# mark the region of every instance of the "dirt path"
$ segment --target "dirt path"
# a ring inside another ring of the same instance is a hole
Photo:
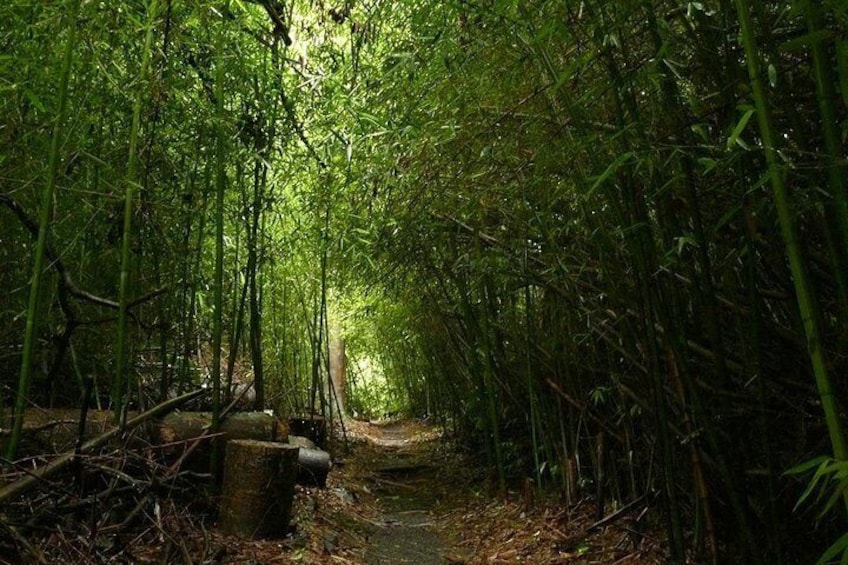
[[[633,519],[638,509],[612,521],[609,527],[593,528],[595,506],[588,498],[570,509],[550,497],[543,500],[534,500],[533,492],[519,489],[501,497],[493,497],[488,489],[484,471],[452,444],[443,440],[438,430],[413,421],[381,424],[352,422],[350,432],[355,444],[349,459],[335,477],[338,484],[358,495],[362,505],[358,510],[366,525],[360,529],[360,550],[346,562],[370,565],[408,564],[425,565],[437,564],[578,563],[654,564],[662,562],[662,543],[651,529]]]
[[[378,459],[373,460],[372,491],[375,495],[379,516],[369,534],[369,545],[366,555],[366,564],[373,565],[406,564],[435,565],[442,563],[443,541],[434,528],[434,512],[440,503],[430,486],[438,479],[438,469],[430,462],[432,457],[427,448],[432,446],[420,441],[415,441],[408,426],[394,424],[373,429],[367,440],[380,449]]]
[[[438,429],[413,421],[378,424],[348,422],[348,449],[338,448],[326,489],[299,487],[295,498],[294,533],[289,539],[273,541],[242,541],[214,534],[211,541],[194,536],[207,546],[206,554],[225,550],[226,555],[214,563],[287,563],[365,565],[460,565],[529,563],[564,564],[658,564],[663,562],[663,545],[654,525],[644,523],[645,506],[632,507],[602,527],[595,527],[595,505],[588,497],[569,508],[550,495],[540,500],[519,487],[501,496],[493,496],[483,469],[453,443],[442,438]]]

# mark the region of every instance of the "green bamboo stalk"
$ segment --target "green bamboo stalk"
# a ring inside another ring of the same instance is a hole
[[[490,428],[490,436],[486,441],[491,441],[495,467],[497,472],[499,493],[506,493],[505,467],[500,438],[500,420],[497,407],[497,390],[495,386],[495,369],[492,354],[492,331],[490,321],[490,291],[485,272],[478,275],[478,283],[477,288],[481,310],[480,317],[480,355],[482,359],[482,372],[487,415]],[[475,238],[475,248],[478,267],[485,269],[482,265],[483,256],[480,238]]]
[[[537,492],[541,490],[542,485],[539,437],[539,418],[536,395],[536,386],[534,386],[532,357],[531,350],[535,343],[534,328],[534,322],[532,314],[531,290],[529,282],[525,284],[524,293],[525,318],[526,328],[525,334],[526,340],[526,349],[525,356],[527,375],[527,388],[529,408],[530,429],[534,460],[534,466]],[[525,248],[524,261],[524,268],[527,269],[527,251]]]
[[[625,237],[625,242],[630,251],[636,275],[636,296],[645,337],[646,354],[654,412],[664,494],[666,505],[666,524],[669,538],[670,562],[682,563],[685,555],[680,503],[674,479],[676,468],[676,451],[669,431],[670,409],[665,391],[665,377],[663,369],[663,353],[656,327],[658,323],[668,322],[669,317],[662,303],[671,297],[655,284],[653,275],[657,270],[657,252],[651,229],[652,221],[646,206],[643,188],[631,169],[619,173],[620,197],[622,205],[621,226],[631,226]],[[612,50],[602,46],[608,73],[615,87],[614,95],[616,120],[622,131],[632,126],[640,138],[646,138],[637,104],[630,90],[626,86]],[[628,146],[624,145],[621,150],[627,150]]]
[[[138,158],[137,151],[143,99],[148,91],[146,80],[152,56],[152,47],[155,28],[155,22],[158,11],[158,0],[151,0],[148,9],[145,39],[142,55],[142,61],[135,95],[130,133],[123,217],[123,229],[121,251],[120,277],[118,297],[118,319],[115,372],[112,389],[112,399],[116,420],[121,426],[125,420],[127,346],[127,318],[128,312],[131,260],[132,219],[135,188],[138,182],[137,175]]]
[[[33,268],[29,291],[26,323],[20,373],[13,417],[12,432],[6,448],[6,457],[14,460],[21,437],[27,398],[32,378],[32,363],[38,330],[38,316],[41,280],[45,262],[45,254],[53,201],[60,159],[60,142],[68,111],[68,92],[78,28],[78,18],[81,0],[73,0],[67,17],[70,25],[69,33],[63,56],[58,97],[59,106],[53,128],[48,160],[48,174],[42,194],[39,218],[39,228],[33,261]]]
[[[486,362],[481,359],[483,346],[482,325],[478,320],[473,308],[471,290],[464,274],[457,272],[446,272],[445,276],[453,279],[457,289],[463,319],[459,323],[459,327],[448,334],[452,337],[455,354],[458,361],[458,368],[466,377],[473,395],[484,400],[488,398],[484,364]],[[491,468],[497,464],[497,460],[491,439],[495,432],[492,428],[493,419],[487,411],[487,417],[480,419],[484,435],[484,444],[487,467]],[[467,426],[473,426],[472,414],[466,414],[462,411],[458,414],[464,419]],[[468,341],[463,340],[461,336],[462,331],[468,335]],[[452,246],[456,247],[455,239]],[[487,404],[482,409],[488,408]]]
[[[215,187],[216,202],[215,209],[215,250],[213,315],[213,333],[212,400],[212,431],[216,431],[219,425],[221,405],[221,353],[223,329],[224,243],[224,212],[226,183],[227,133],[225,125],[224,83],[225,77],[225,18],[220,23],[215,43],[216,63],[215,90],[216,118],[216,164]],[[211,453],[211,467],[215,473],[219,468],[220,453],[216,443]],[[228,13],[230,0],[226,0],[223,13]]]
[[[255,395],[254,410],[261,410],[265,409],[265,396],[264,367],[262,353],[262,326],[257,275],[261,266],[258,260],[259,249],[260,229],[264,189],[264,183],[262,171],[265,165],[262,159],[257,158],[254,163],[252,217],[249,223],[247,276],[249,283],[249,339],[254,377],[254,389]]]
[[[222,367],[222,377],[224,381],[222,385],[222,402],[227,403],[231,401],[233,376],[238,355],[244,326],[243,322],[246,305],[247,292],[249,285],[249,277],[244,276],[241,293],[237,291],[242,278],[240,262],[241,258],[241,230],[236,222],[235,224],[234,247],[231,272],[233,283],[232,302],[230,306],[230,317],[231,321],[228,339],[229,347],[225,371]],[[236,168],[234,176],[236,184],[240,185],[243,181],[244,168],[241,159],[237,159],[235,164]],[[243,197],[241,206],[247,205]]]
[[[326,404],[321,381],[321,361],[323,345],[325,337],[324,332],[326,308],[327,290],[330,212],[331,207],[328,201],[325,210],[321,235],[320,285],[319,294],[315,299],[313,309],[313,323],[311,339],[312,349],[312,360],[311,371],[312,377],[310,395],[310,414],[316,414],[316,402],[320,404],[320,412],[323,417],[326,410]]]
[[[825,202],[827,226],[832,241],[830,245],[842,320],[843,325],[848,323],[848,188],[845,183],[845,161],[839,121],[837,117],[835,79],[824,43],[824,39],[817,33],[823,28],[821,8],[818,1],[806,0],[805,7],[808,31],[812,43],[811,47],[823,138],[825,143],[829,192],[832,200]]]
[[[756,38],[754,34],[747,0],[735,0],[740,26],[742,44],[746,55],[749,75],[769,177],[773,191],[781,233],[789,260],[797,302],[807,341],[807,347],[835,459],[842,460],[848,458],[844,433],[827,367],[820,327],[820,309],[815,296],[812,283],[807,273],[802,249],[798,240],[795,212],[789,191],[785,185],[778,160],[777,145],[769,105],[762,78]]]
[[[773,462],[774,458],[771,442],[771,429],[767,416],[767,408],[766,383],[763,377],[763,360],[762,315],[761,299],[758,294],[758,280],[752,228],[753,223],[749,221],[746,225],[744,244],[745,251],[743,267],[745,291],[750,310],[747,322],[741,322],[745,330],[743,337],[746,350],[745,364],[749,378],[756,378],[758,410],[757,421],[758,433],[763,452],[765,456],[767,501],[765,521],[769,532],[766,548],[763,554],[774,565],[782,565],[784,560],[781,550],[780,522],[782,518],[776,508],[777,494],[776,475]]]
[[[684,317],[681,305],[684,301],[677,287],[671,286],[663,291],[664,298],[659,304],[662,326],[668,329],[669,345],[673,353],[680,383],[685,390],[680,390],[678,395],[681,406],[690,405],[682,411],[684,423],[688,429],[702,429],[704,438],[713,451],[716,465],[726,484],[726,491],[737,521],[740,539],[749,550],[752,562],[758,561],[757,546],[749,525],[749,516],[742,501],[744,489],[726,461],[716,436],[714,426],[701,398],[703,392],[693,383],[686,357],[679,352],[685,351],[685,329],[680,322]],[[704,330],[717,355],[710,366],[714,383],[726,383],[727,368],[713,278],[713,265],[707,250],[709,245],[701,213],[701,200],[696,187],[693,158],[689,152],[681,148],[679,152],[679,164],[683,191],[690,204],[688,208],[695,243],[695,253],[700,266],[689,265],[689,275],[695,283],[694,300],[701,305],[700,309],[704,322]],[[676,82],[672,77],[667,65],[661,64],[656,68],[662,77],[660,84],[666,114],[672,122],[671,131],[680,130],[684,148],[698,144],[689,130],[681,125],[691,120]],[[718,559],[709,501],[704,486],[700,448],[697,440],[690,443],[689,449],[692,466],[694,494],[700,502],[696,520],[705,524],[711,563]],[[643,2],[648,18],[649,32],[659,57],[665,52],[654,1],[648,0]],[[666,238],[673,233],[680,233],[679,227],[669,234],[668,226],[672,224],[674,215],[667,212],[667,203],[656,211],[658,222]],[[702,540],[696,528],[695,545],[701,548]]]
[[[237,304],[233,304],[232,321],[233,326],[229,344],[229,352],[227,360],[225,375],[225,388],[224,395],[228,403],[231,399],[230,397],[232,390],[232,379],[244,328],[244,318],[247,302],[247,294],[249,286],[249,280],[246,276],[240,292],[233,292]],[[238,276],[236,276],[233,281],[238,284]]]
[[[204,175],[204,185],[200,204],[195,211],[199,216],[199,224],[197,229],[196,246],[191,260],[190,258],[188,243],[186,249],[186,261],[192,260],[192,274],[190,283],[187,275],[185,281],[188,294],[188,307],[183,334],[183,358],[181,363],[178,384],[178,394],[184,393],[188,387],[190,363],[189,361],[195,336],[197,306],[198,300],[198,273],[200,273],[203,254],[203,245],[206,238],[207,209],[209,202],[208,193],[211,182],[211,167],[206,165]]]

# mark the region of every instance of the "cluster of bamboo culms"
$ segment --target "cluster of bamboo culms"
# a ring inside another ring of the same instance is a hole
[[[409,151],[387,178],[375,204],[381,215],[393,215],[405,230],[378,241],[377,251],[397,265],[390,292],[403,292],[424,358],[409,361],[434,376],[411,393],[418,410],[428,401],[465,431],[473,430],[497,480],[522,475],[561,489],[572,503],[586,494],[620,503],[641,500],[662,511],[673,561],[692,555],[715,562],[775,563],[819,556],[845,531],[840,479],[823,481],[833,509],[817,522],[820,505],[795,505],[809,476],[785,476],[784,472],[819,455],[845,461],[844,416],[848,362],[846,126],[848,111],[848,12],[841,2],[758,2],[721,0],[699,3],[587,1],[517,6],[507,1],[460,7],[435,23],[410,8],[411,31],[404,48],[427,61],[411,76],[400,62],[393,69],[395,82],[377,94],[386,98],[421,87],[422,96],[404,117],[419,129],[391,138]],[[452,113],[436,117],[424,94],[449,102]],[[398,185],[410,190],[401,207],[394,205]],[[392,361],[403,366],[406,353],[398,349]]]
[[[486,458],[496,489],[524,478],[574,504],[591,496],[602,516],[621,503],[651,509],[642,520],[660,519],[673,562],[689,557],[715,562],[776,563],[816,558],[846,530],[839,470],[847,465],[844,433],[848,334],[848,9],[841,0],[709,0],[683,3],[659,0],[345,2],[343,11],[322,2],[187,2],[136,0],[105,9],[98,3],[65,0],[0,5],[0,379],[7,459],[16,454],[25,408],[75,403],[85,389],[101,407],[140,408],[209,380],[216,412],[230,398],[237,378],[252,380],[256,408],[275,407],[283,413],[324,411],[333,392],[326,387],[329,316],[348,308],[347,329],[368,328],[368,337],[349,335],[350,378],[359,379],[357,355],[379,364],[409,410],[441,417]],[[824,505],[795,505],[810,477],[785,472],[813,459]]]
[[[1,427],[13,429],[1,446],[7,461],[19,454],[25,410],[34,407],[77,405],[85,391],[93,406],[115,410],[116,425],[124,425],[127,409],[138,410],[207,382],[214,415],[248,387],[253,409],[276,408],[283,414],[327,411],[327,238],[310,230],[326,234],[328,181],[316,173],[327,168],[314,149],[296,145],[294,131],[304,139],[304,119],[295,111],[302,100],[318,116],[322,100],[296,87],[303,78],[287,62],[288,44],[261,4],[141,0],[105,10],[78,0],[64,2],[5,5],[0,9],[3,97],[0,212],[3,252],[0,258]],[[269,371],[276,376],[269,385],[263,376]]]

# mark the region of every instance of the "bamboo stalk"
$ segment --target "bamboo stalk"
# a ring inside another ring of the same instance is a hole
[[[780,229],[790,266],[798,306],[807,340],[807,348],[824,414],[834,456],[837,460],[847,460],[848,452],[834,392],[832,387],[825,357],[820,326],[820,309],[806,267],[803,252],[797,236],[796,214],[789,191],[785,185],[777,152],[777,142],[767,97],[762,78],[756,38],[753,29],[747,0],[735,0],[740,26],[742,44],[746,55],[750,82],[771,185],[777,210]]]
[[[148,8],[145,38],[142,55],[142,61],[139,73],[139,83],[135,94],[129,142],[129,152],[125,182],[126,186],[124,200],[119,289],[118,296],[118,320],[115,368],[112,390],[112,400],[117,421],[123,425],[125,418],[125,410],[127,389],[126,382],[127,347],[128,347],[127,324],[130,286],[132,223],[135,189],[138,181],[137,176],[138,157],[137,148],[140,129],[142,102],[148,90],[146,80],[151,59],[156,16],[158,12],[158,0],[151,0]]]
[[[54,122],[48,160],[48,167],[46,183],[42,192],[37,240],[34,252],[32,273],[30,284],[24,340],[18,386],[13,416],[12,433],[6,451],[7,458],[14,459],[21,437],[26,405],[32,378],[32,366],[38,331],[38,320],[40,297],[40,290],[44,266],[53,200],[60,161],[60,142],[63,134],[68,111],[68,92],[73,60],[73,55],[76,45],[80,0],[72,0],[71,8],[68,13],[69,31],[63,57],[58,96],[58,110]]]
[[[264,161],[257,157],[254,161],[253,180],[253,199],[251,207],[251,219],[249,224],[247,277],[249,282],[249,340],[255,383],[255,395],[254,410],[260,411],[265,408],[265,385],[262,346],[262,323],[259,299],[259,288],[257,277],[260,268],[259,255],[260,224],[262,215],[264,187],[263,175]]]
[[[822,15],[818,0],[806,0],[804,6],[811,46],[822,132],[825,144],[827,173],[830,199],[825,201],[826,227],[829,233],[831,255],[843,329],[848,323],[848,188],[845,183],[845,160],[839,122],[837,118],[835,80],[823,39],[818,33],[822,28]]]
[[[224,262],[224,216],[226,181],[227,131],[225,124],[226,119],[224,98],[225,64],[225,27],[226,19],[222,19],[217,30],[215,45],[216,67],[215,82],[216,136],[215,157],[216,161],[215,176],[215,256],[214,279],[212,355],[213,353],[212,380],[212,432],[216,433],[219,429],[221,408],[221,355],[223,328]],[[211,452],[211,469],[218,470],[220,455],[217,442]],[[229,0],[224,5],[224,14],[229,12]]]

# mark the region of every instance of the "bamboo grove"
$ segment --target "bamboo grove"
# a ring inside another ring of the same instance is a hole
[[[8,3],[1,8],[0,215],[0,362],[6,418],[30,405],[73,404],[86,388],[111,408],[150,403],[207,378],[218,402],[229,398],[233,376],[248,367],[256,390],[255,404],[289,413],[327,409],[328,328],[338,323],[349,345],[351,408],[368,413],[378,401],[356,368],[380,365],[396,409],[435,416],[486,460],[494,489],[508,489],[524,478],[567,505],[592,496],[600,510],[637,502],[653,510],[643,519],[666,530],[671,561],[800,563],[845,549],[845,415],[848,327],[848,193],[845,144],[848,121],[848,8],[840,0],[770,0],[517,2],[510,0],[284,2],[139,0],[117,5],[69,0],[51,3]]]

